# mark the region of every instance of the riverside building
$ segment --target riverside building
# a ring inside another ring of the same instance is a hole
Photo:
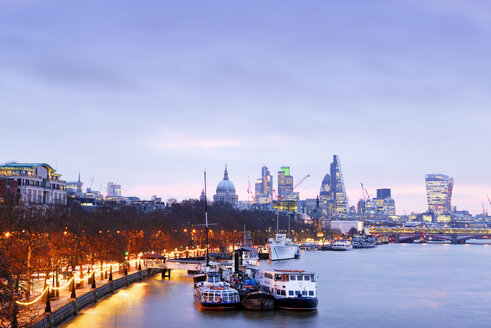
[[[19,202],[23,202],[31,204],[58,204],[65,205],[67,201],[66,182],[61,179],[61,174],[59,174],[49,165],[45,163],[22,163],[10,162],[5,164],[0,164],[0,178],[6,179],[10,185],[11,181],[16,181],[17,185],[16,194],[16,198]]]
[[[447,214],[451,212],[451,200],[453,187],[454,183],[454,179],[446,175],[440,174],[426,174],[426,184],[428,207],[428,211],[436,215]]]

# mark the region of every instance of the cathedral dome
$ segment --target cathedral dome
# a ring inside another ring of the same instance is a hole
[[[229,180],[228,175],[227,167],[225,166],[224,176],[223,180],[219,182],[216,189],[216,193],[214,196],[214,201],[222,203],[228,203],[236,205],[238,201],[238,195],[237,197],[234,184]]]
[[[225,166],[224,176],[223,180],[219,182],[219,183],[216,190],[217,193],[221,192],[224,193],[228,193],[232,192],[235,193],[235,187],[233,183],[229,180],[228,176],[228,172],[226,167]]]

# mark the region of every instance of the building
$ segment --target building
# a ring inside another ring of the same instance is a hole
[[[17,183],[17,195],[16,197],[19,202],[23,202],[31,204],[60,204],[65,205],[67,200],[66,182],[60,179],[61,175],[57,173],[51,166],[45,163],[21,163],[12,162],[0,165],[0,177],[8,180],[9,185],[14,179]]]
[[[391,196],[391,189],[389,188],[380,188],[382,189],[377,189],[377,198],[380,199],[390,198]]]
[[[330,215],[331,211],[332,204],[331,185],[331,178],[329,174],[326,174],[323,179],[321,183],[320,192],[319,197],[320,203],[319,205],[321,213],[323,217],[327,217]]]
[[[344,182],[341,166],[340,160],[338,155],[333,155],[333,161],[330,166],[331,188],[332,206],[332,210],[330,214],[335,217],[344,216],[348,213],[348,202]]]
[[[121,194],[121,185],[118,184],[114,182],[108,182],[107,185],[107,194],[106,198],[113,199],[118,199],[122,197]]]
[[[376,204],[376,214],[374,215],[387,216],[395,216],[395,202],[391,197],[391,189],[389,188],[383,188],[381,189],[377,189],[377,198],[372,199]]]
[[[224,176],[223,180],[219,182],[216,189],[216,193],[213,198],[215,203],[229,204],[237,207],[238,201],[238,197],[236,194],[235,185],[229,180],[227,168],[225,164]]]
[[[451,213],[451,200],[453,187],[454,183],[454,179],[446,175],[440,174],[428,174],[425,176],[426,180],[426,184],[428,207],[428,211],[437,215]]]
[[[287,198],[292,198],[291,196],[293,193],[293,176],[290,175],[290,167],[284,166],[283,165],[278,173],[278,189],[277,191],[278,195],[278,199],[281,200]]]
[[[4,203],[5,202],[9,199],[16,201],[18,200],[18,187],[17,180],[15,179],[1,178],[0,176],[0,203]]]
[[[261,178],[256,180],[255,185],[255,201],[258,203],[265,204],[270,203],[273,197],[273,177],[267,167],[268,166],[263,166],[261,170]]]
[[[68,182],[66,183],[67,189],[67,193],[68,197],[83,197],[83,191],[82,193],[83,188],[83,184],[81,181],[80,176],[80,172],[78,176],[78,181],[74,181]]]

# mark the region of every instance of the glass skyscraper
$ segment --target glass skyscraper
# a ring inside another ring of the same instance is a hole
[[[290,175],[290,167],[283,166],[285,167],[281,167],[280,171],[278,171],[278,196],[281,200],[282,199],[287,196],[290,196],[293,192],[293,176]]]
[[[432,212],[437,215],[451,212],[451,199],[454,181],[454,179],[446,175],[440,174],[426,174],[426,188],[427,192],[428,208],[429,212]]]
[[[336,216],[342,216],[348,214],[348,204],[347,197],[345,189],[344,181],[341,168],[340,160],[338,155],[333,155],[333,161],[330,166],[331,186],[332,211],[330,214],[335,217]]]
[[[256,180],[255,186],[256,202],[267,203],[271,201],[273,193],[273,177],[270,173],[267,166],[263,166],[261,170],[261,178]]]

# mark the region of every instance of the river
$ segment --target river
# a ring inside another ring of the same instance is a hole
[[[163,279],[159,276],[128,287],[101,301],[96,305],[83,311],[75,318],[61,327],[68,328],[131,327],[228,327],[232,328],[273,327],[348,327],[352,328],[387,327],[491,327],[491,245],[481,244],[452,245],[448,244],[392,244],[379,246],[373,249],[362,249],[345,252],[321,251],[303,251],[300,259],[277,262],[261,261],[261,268],[303,269],[313,271],[318,275],[318,287],[319,303],[317,311],[300,313],[288,311],[252,312],[242,310],[227,312],[199,312],[193,302],[192,278],[183,272],[172,272],[172,279]]]

